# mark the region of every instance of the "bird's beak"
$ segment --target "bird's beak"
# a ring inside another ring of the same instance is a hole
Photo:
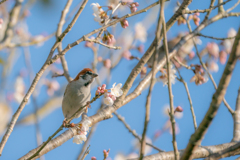
[[[94,73],[92,73],[92,77],[94,78],[98,76],[98,74]]]

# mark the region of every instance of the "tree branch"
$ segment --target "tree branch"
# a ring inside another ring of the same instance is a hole
[[[234,121],[234,125],[233,136],[232,142],[235,142],[240,141],[240,87],[238,91],[238,95],[237,97],[235,109],[233,117]]]

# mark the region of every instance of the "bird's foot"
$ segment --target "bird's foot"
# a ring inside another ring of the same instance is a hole
[[[73,123],[69,124],[71,123],[69,121],[68,123],[66,117],[63,121],[63,126],[66,128],[70,128],[75,126],[75,124]]]

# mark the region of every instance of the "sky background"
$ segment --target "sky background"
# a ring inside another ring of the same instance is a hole
[[[106,120],[99,123],[90,143],[90,153],[86,159],[94,156],[98,159],[103,159],[103,150],[111,148],[109,156],[113,159],[119,153],[128,154],[132,151],[133,147],[132,143],[135,138],[129,133],[121,122],[115,116],[111,119]],[[32,35],[47,34],[51,34],[56,30],[60,17],[61,12],[67,1],[52,1],[48,5],[38,2],[30,9],[30,15],[26,20],[29,31]],[[37,147],[35,135],[35,125],[17,125],[14,129],[4,148],[3,153],[0,159],[5,160],[14,160],[20,158],[31,150]],[[177,136],[177,141],[178,149],[184,149],[194,131],[193,123],[188,98],[183,84],[177,81],[173,86],[174,106],[180,105],[184,110],[182,119],[175,119],[181,131]],[[215,145],[230,142],[233,135],[233,119],[222,102],[219,110],[202,142],[203,146]],[[194,83],[189,83],[193,74],[190,70],[181,69],[181,73],[188,85],[192,99],[198,126],[210,105],[211,100],[215,90],[211,81],[197,87]],[[164,106],[169,104],[168,89],[159,81],[154,87],[152,95],[150,120],[147,132],[147,137],[152,137],[157,130],[162,128],[168,119],[163,113]],[[140,135],[142,134],[144,121],[146,97],[148,92],[148,88],[139,96],[129,103],[119,109],[117,112],[125,117],[126,122]],[[97,1],[89,0],[85,8],[76,23],[63,41],[63,48],[78,39],[84,35],[100,27],[98,23],[93,20],[92,10],[89,4],[97,2],[101,5],[107,5],[107,1]],[[77,46],[73,48],[66,54],[69,70],[71,77],[75,77],[79,71],[85,67],[91,67],[91,63],[93,58],[93,52],[88,48],[84,47],[84,41]],[[61,109],[61,105],[40,121],[40,128],[44,141],[58,129],[64,118]],[[81,150],[82,145],[73,144],[71,139],[59,147],[44,155],[46,160],[59,159],[57,160],[76,159]],[[229,29],[233,28],[238,31],[240,17],[234,17],[221,20],[205,28],[201,33],[212,36],[219,37],[226,37]],[[30,46],[31,60],[34,72],[37,73],[45,61],[51,48],[55,41],[55,36],[39,47],[34,46]],[[108,88],[115,82],[124,84],[132,69],[137,64],[137,60],[129,61],[123,58],[117,67],[113,70]],[[238,61],[229,85],[225,97],[230,106],[235,109],[238,88],[240,87],[240,65]],[[5,94],[12,90],[15,79],[21,70],[26,69],[22,48],[18,48],[17,52],[18,57],[8,78]],[[166,151],[173,151],[172,140],[172,135],[167,132],[161,135],[154,143],[154,145]],[[135,24],[144,20],[144,18],[150,14],[151,10],[130,18],[129,19],[129,30],[133,31]],[[179,33],[188,31],[187,26],[183,25],[179,26],[175,23],[168,33],[168,38],[171,39]],[[190,10],[207,8],[210,5],[208,0],[194,1],[188,6]],[[40,108],[44,103],[51,98],[46,93],[46,87],[42,87],[37,98],[37,103]],[[177,5],[175,0],[166,3],[165,16],[168,21],[173,14],[173,8]],[[157,19],[148,30],[148,40],[144,45],[146,50],[153,40]],[[34,108],[31,101],[24,109],[20,116],[20,119],[33,112]],[[218,84],[225,66],[219,63],[219,71],[212,74],[217,84]],[[90,116],[94,114],[101,104],[101,100],[98,100],[92,104],[88,114]],[[148,0],[137,1],[140,5],[138,11],[156,1]],[[202,45],[197,45],[200,50],[205,47],[208,42],[221,42],[201,37]],[[100,46],[99,54],[105,58],[109,58],[109,51]],[[63,77],[55,78],[63,89],[68,81]],[[116,37],[121,34],[124,29],[118,24],[116,30]],[[11,102],[10,105],[14,113],[19,105],[15,102]],[[131,54],[140,58],[143,55],[132,49]],[[225,9],[230,7],[238,1],[234,0],[225,5]],[[120,11],[119,15],[124,15],[130,12],[128,8]],[[138,76],[130,92],[135,88],[140,80],[140,76]],[[79,0],[74,0],[72,5],[70,11],[81,1]],[[28,89],[30,82],[26,76],[25,82]],[[217,9],[211,13],[210,18],[217,14]],[[4,52],[0,52],[0,56],[4,57],[9,53]],[[198,59],[195,59],[189,63],[199,64]],[[57,68],[61,69],[61,64],[52,64]],[[240,12],[239,6],[233,10],[233,12]],[[228,160],[234,159],[238,156],[226,158]],[[92,95],[94,95],[96,87],[92,89]],[[199,18],[203,19],[204,14],[201,14]],[[158,152],[153,150],[150,155]],[[64,26],[64,30],[69,22],[69,21]],[[196,27],[192,22],[192,28]],[[99,64],[98,69],[103,68]],[[113,54],[118,51],[112,50]],[[50,73],[47,78],[51,79]],[[152,9],[159,9],[157,6]],[[134,151],[138,154],[138,149]],[[136,44],[142,44],[140,41]]]

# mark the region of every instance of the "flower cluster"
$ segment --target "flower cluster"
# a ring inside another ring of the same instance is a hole
[[[107,20],[108,16],[107,14],[98,3],[93,3],[90,5],[94,7],[92,7],[94,13],[93,14],[94,18],[95,17],[94,19],[97,23],[98,21],[100,25],[103,25],[105,21],[106,18]]]
[[[103,101],[104,103],[105,104],[109,106],[112,106],[117,97],[120,97],[123,93],[122,89],[121,91],[122,84],[120,83],[116,85],[116,84],[115,82],[110,90],[110,92],[105,92]]]
[[[188,14],[184,14],[184,15],[179,17],[177,21],[178,21],[178,25],[185,24],[186,24],[186,20],[188,16]],[[179,6],[176,6],[174,9],[174,14],[179,8]],[[189,11],[189,8],[186,8],[187,11]]]
[[[105,44],[112,46],[115,42],[116,44],[116,41],[113,35],[108,32],[107,35],[105,32],[103,38],[102,39],[103,43],[107,43]]]
[[[200,13],[196,12],[198,13],[194,13],[194,14],[189,16],[189,20],[193,19],[191,20],[193,20],[195,25],[198,26],[199,26],[200,18],[199,19]]]
[[[159,78],[159,80],[163,82],[163,86],[164,86],[168,84],[168,77],[167,70],[166,69],[162,69],[160,70],[162,74]],[[172,68],[172,66],[171,64],[170,75],[171,83],[174,84],[175,84],[176,74],[175,76],[176,72],[176,69]]]
[[[104,94],[106,91],[107,93],[106,84],[103,84],[100,88],[99,86],[95,94],[95,95]]]
[[[109,148],[106,152],[106,150],[103,150],[104,159],[106,159],[108,157],[110,150]]]
[[[193,65],[193,64],[189,66],[194,67],[196,68],[193,70],[193,71],[195,75],[191,78],[190,82],[196,81],[195,82],[196,85],[200,85],[207,82],[208,80],[207,74],[204,72],[201,65]]]
[[[86,137],[88,130],[89,132],[89,127],[91,127],[91,121],[87,120],[84,120],[84,122],[79,124],[77,127],[77,136],[76,134],[73,138],[73,143],[80,144],[81,144],[87,140],[87,137]]]

